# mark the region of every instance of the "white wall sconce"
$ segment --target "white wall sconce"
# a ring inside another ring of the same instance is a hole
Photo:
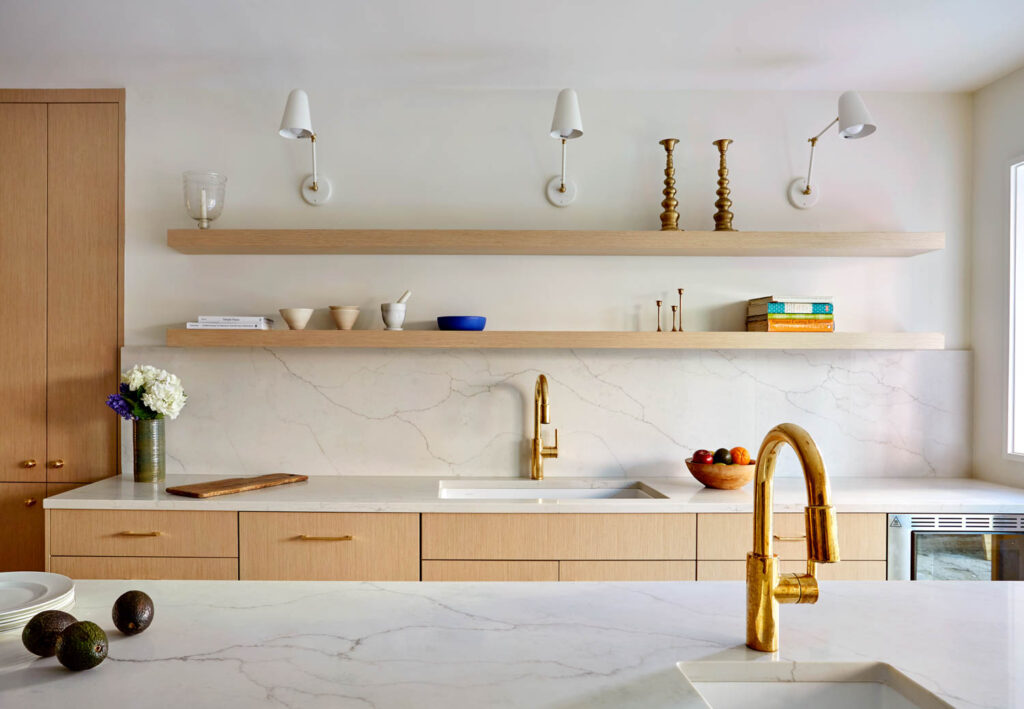
[[[295,89],[289,93],[279,132],[282,137],[290,139],[310,139],[312,148],[312,174],[306,177],[301,184],[301,195],[308,204],[316,206],[327,202],[330,198],[332,190],[330,181],[322,176],[318,176],[316,146],[317,137],[312,128],[308,95],[303,90]]]
[[[807,174],[806,178],[796,178],[790,183],[787,194],[791,204],[798,209],[807,209],[816,205],[820,197],[820,188],[817,184],[812,188],[811,178],[814,150],[818,139],[834,125],[839,124],[838,132],[840,136],[846,139],[858,139],[866,137],[875,132],[876,126],[859,93],[851,90],[840,95],[838,102],[838,117],[817,135],[808,139],[811,147]]]
[[[558,95],[550,132],[551,137],[561,139],[562,159],[560,176],[556,175],[547,183],[546,194],[550,203],[557,207],[567,207],[577,196],[577,185],[566,178],[566,141],[581,137],[583,133],[579,104],[576,92],[571,89],[563,89]]]

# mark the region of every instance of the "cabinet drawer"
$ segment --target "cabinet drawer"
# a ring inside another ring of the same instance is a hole
[[[501,582],[520,581],[559,581],[559,563],[555,561],[461,561],[427,560],[422,563],[422,581],[497,581]]]
[[[747,554],[753,548],[753,515],[740,513],[722,513],[718,514],[699,514],[697,524],[698,529],[697,560],[745,560]],[[886,514],[843,513],[837,515],[839,551],[842,560],[886,560]],[[785,537],[801,537],[805,534],[804,515],[800,513],[783,513],[774,515],[773,535]],[[791,542],[774,542],[774,551],[781,559],[806,560],[806,541]]]
[[[238,557],[237,513],[226,511],[147,511],[125,510],[56,510],[50,510],[49,553],[55,556],[213,557]]]
[[[561,561],[559,567],[559,577],[561,581],[695,581],[696,565],[694,561]]]
[[[68,576],[74,579],[148,579],[221,580],[236,580],[238,576],[238,564],[236,558],[138,557],[92,557],[59,556],[50,558],[50,571]]]
[[[307,513],[241,512],[239,516],[239,573],[242,580],[313,580],[418,581],[420,577],[419,534],[419,515],[402,513]]]
[[[477,559],[540,560],[695,559],[696,523],[694,514],[576,514],[562,513],[540,514],[477,514],[438,513],[423,515],[423,559]]]
[[[820,580],[830,581],[841,580],[887,580],[886,561],[864,561],[852,560],[831,564],[817,564],[816,575]],[[745,580],[746,561],[697,561],[697,580],[702,581],[719,581],[723,580],[738,581]],[[781,562],[780,573],[806,573],[806,561],[790,561]]]

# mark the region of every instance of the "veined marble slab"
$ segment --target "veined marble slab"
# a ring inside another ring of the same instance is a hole
[[[781,608],[781,650],[776,657],[744,648],[745,590],[741,582],[667,583],[434,583],[79,581],[74,615],[97,622],[110,636],[109,658],[94,670],[70,674],[52,658],[35,658],[22,648],[19,633],[0,634],[0,706],[105,709],[129,705],[136,709],[174,706],[217,709],[276,707],[311,709],[408,707],[450,709],[485,707],[581,709],[641,707],[648,709],[704,706],[676,667],[678,661],[885,661],[954,706],[972,708],[1024,707],[1024,584],[1004,582],[822,582],[819,604]],[[109,614],[114,598],[129,588],[143,589],[155,600],[154,624],[140,636],[126,637],[114,630]]]
[[[197,349],[128,346],[121,355],[125,367],[146,362],[179,374],[190,397],[182,416],[167,426],[169,473],[232,475],[290,472],[314,475],[520,476],[528,469],[534,383],[539,372],[550,380],[552,423],[560,432],[560,458],[545,461],[547,476],[656,477],[687,475],[682,461],[696,449],[742,445],[754,452],[770,427],[789,420],[806,428],[822,448],[832,477],[955,477],[967,475],[970,457],[970,352],[588,351]],[[780,458],[779,476],[796,475],[795,457],[787,453]],[[121,453],[130,471],[130,449]]]
[[[419,476],[317,476],[305,482],[201,500],[166,494],[165,487],[208,481],[206,476],[169,475],[164,485],[134,483],[129,475],[113,477],[44,499],[46,509],[97,509],[355,512],[624,513],[674,513],[753,512],[753,485],[732,491],[706,489],[691,478],[646,478],[642,482],[666,497],[647,499],[546,500],[530,499],[441,499],[437,496],[442,479]],[[1024,513],[1024,490],[966,478],[847,478],[832,479],[833,502],[838,512],[901,513]],[[803,478],[776,478],[773,506],[776,512],[802,512],[807,502]],[[572,485],[608,486],[618,481],[602,478],[558,478],[539,482],[550,487]],[[489,482],[505,481],[533,486],[536,482],[493,478]]]

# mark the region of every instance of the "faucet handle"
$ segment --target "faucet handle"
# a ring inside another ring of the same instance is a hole
[[[555,437],[555,441],[554,446],[544,446],[542,442],[541,456],[545,457],[552,458],[557,458],[559,453],[558,442],[558,430],[556,427],[554,431]]]

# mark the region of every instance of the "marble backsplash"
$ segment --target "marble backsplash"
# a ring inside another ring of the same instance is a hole
[[[121,355],[124,367],[143,362],[171,370],[182,378],[190,399],[180,418],[167,424],[168,472],[225,475],[283,472],[327,475],[527,476],[534,383],[539,372],[549,377],[552,425],[544,427],[550,444],[554,426],[559,429],[561,456],[545,462],[547,476],[659,477],[688,474],[682,461],[695,449],[744,445],[754,454],[764,434],[775,424],[789,420],[808,429],[822,450],[831,475],[875,477],[967,476],[970,457],[970,353],[966,351],[872,352],[688,351],[184,349],[127,346]],[[779,475],[798,475],[795,457],[787,451],[780,459]],[[124,435],[123,468],[130,473],[131,435]]]

